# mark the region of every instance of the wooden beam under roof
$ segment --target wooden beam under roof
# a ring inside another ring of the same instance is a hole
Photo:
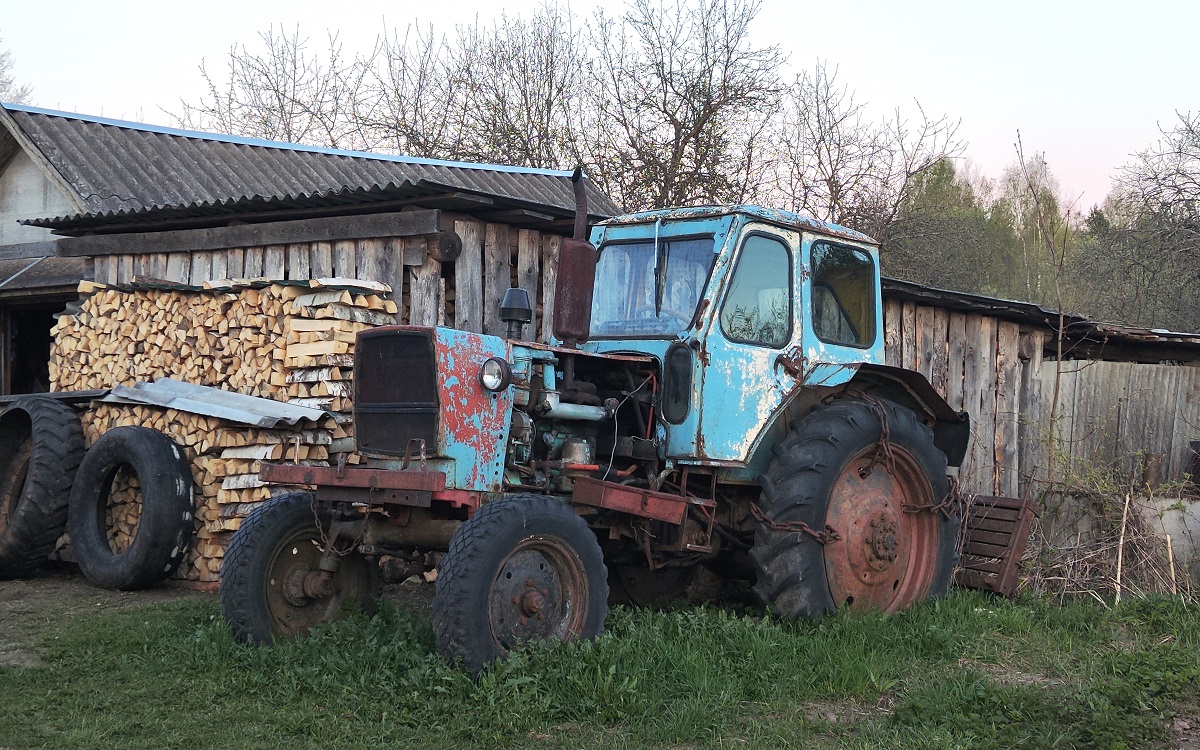
[[[355,216],[330,217],[197,229],[121,234],[106,234],[64,238],[55,243],[59,255],[68,257],[128,254],[189,252],[310,242],[432,235],[440,232],[441,212],[435,209]]]

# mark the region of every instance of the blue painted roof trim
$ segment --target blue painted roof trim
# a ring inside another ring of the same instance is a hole
[[[48,109],[24,105],[0,102],[0,106],[9,110],[84,121],[102,125],[180,137],[250,146],[315,153],[327,155],[411,164],[559,177],[572,177],[572,171],[553,170],[524,167],[451,161],[425,158],[326,148],[293,143],[181,129]]]
[[[838,236],[855,241],[875,245],[879,242],[864,233],[833,223],[821,221],[810,216],[789,211],[761,207],[754,205],[738,204],[722,206],[703,206],[653,210],[623,215],[603,222],[604,225],[616,226],[631,224],[649,223],[660,219],[664,221],[705,218],[733,214],[739,214],[790,228],[814,231]]]

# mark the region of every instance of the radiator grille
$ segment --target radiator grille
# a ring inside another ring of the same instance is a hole
[[[360,452],[403,457],[411,438],[424,439],[428,454],[435,454],[439,409],[436,366],[432,332],[426,331],[378,329],[362,332],[357,339],[355,362],[355,435]]]

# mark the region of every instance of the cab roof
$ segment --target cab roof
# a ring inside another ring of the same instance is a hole
[[[757,220],[777,225],[784,228],[828,235],[875,246],[880,243],[867,235],[839,225],[818,220],[810,216],[794,212],[751,205],[725,205],[662,209],[619,215],[603,222],[598,226],[622,226],[654,222],[660,219],[665,222],[717,217],[738,214]]]

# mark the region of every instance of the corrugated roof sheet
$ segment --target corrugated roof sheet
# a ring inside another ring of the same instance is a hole
[[[569,172],[453,162],[338,150],[174,129],[15,105],[4,105],[8,117],[72,187],[88,210],[80,215],[33,219],[29,224],[67,230],[134,221],[240,213],[252,209],[317,207],[359,204],[460,191],[496,199],[496,204],[547,212],[557,216],[573,216],[574,198]],[[589,180],[587,184],[590,213],[600,219],[620,212],[617,206]]]
[[[160,378],[152,383],[140,382],[131,387],[116,385],[101,402],[143,404],[169,408],[189,413],[214,417],[262,428],[273,428],[282,424],[292,426],[301,421],[317,421],[327,415],[325,411],[183,382]]]

